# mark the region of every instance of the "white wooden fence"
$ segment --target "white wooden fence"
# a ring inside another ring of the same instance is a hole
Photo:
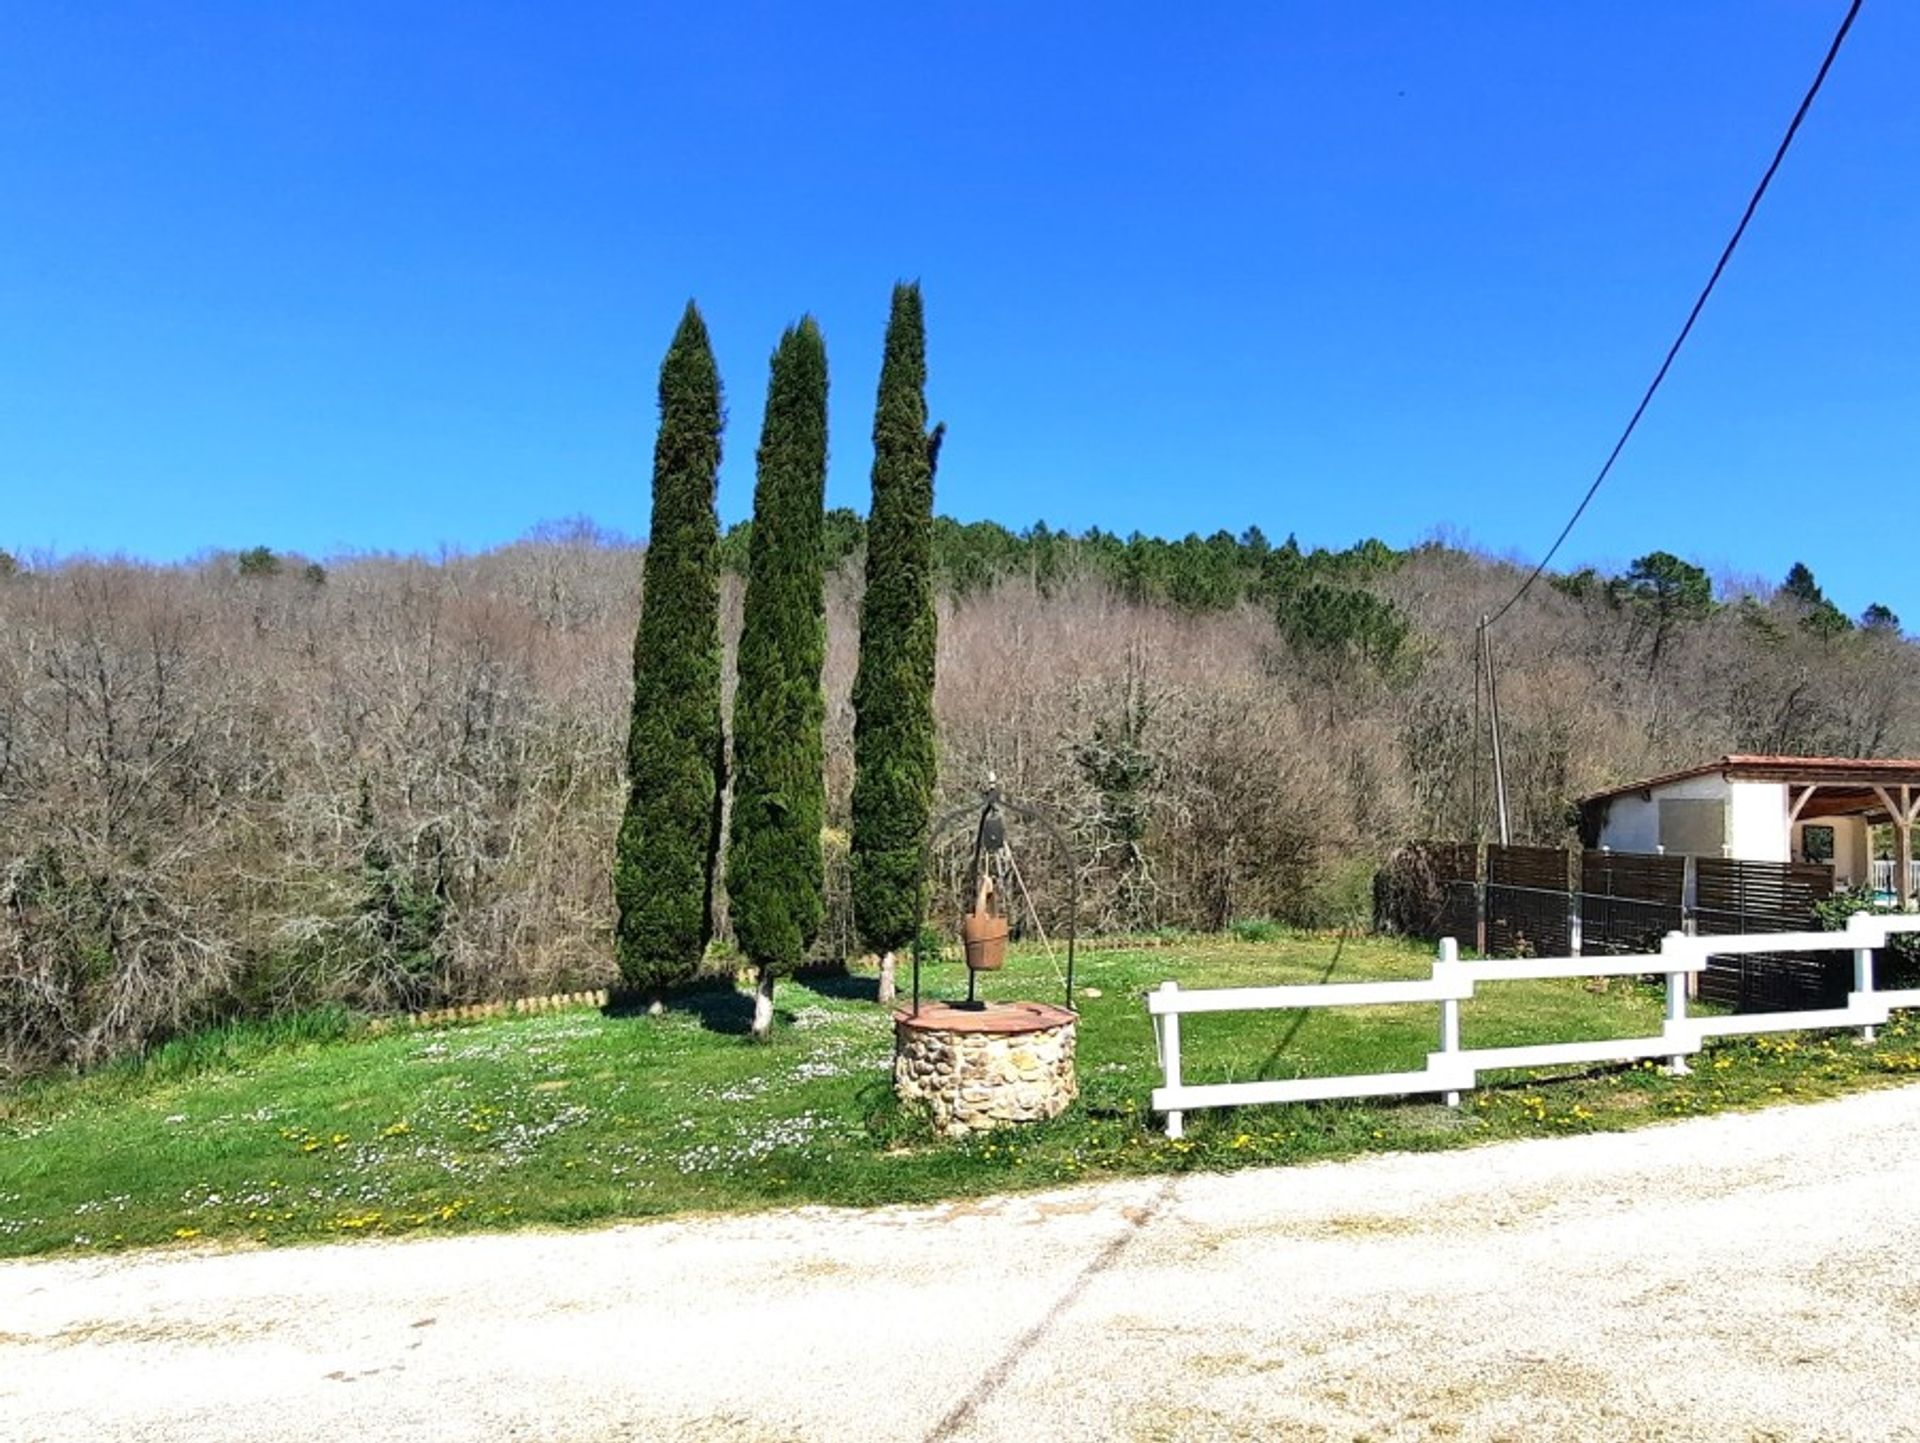
[[[1165,1115],[1168,1136],[1181,1137],[1186,1111],[1209,1107],[1436,1093],[1454,1107],[1483,1071],[1666,1058],[1670,1072],[1682,1073],[1708,1037],[1858,1027],[1869,1040],[1895,1008],[1920,1007],[1920,989],[1875,990],[1873,956],[1893,932],[1920,932],[1920,917],[1861,914],[1852,915],[1844,931],[1713,936],[1668,934],[1658,954],[1461,961],[1455,939],[1442,939],[1431,976],[1426,980],[1187,990],[1170,980],[1146,996],[1165,1082],[1152,1093],[1151,1109]],[[1419,1071],[1191,1085],[1182,1079],[1181,1018],[1202,1013],[1424,1003],[1439,1004],[1438,1047]],[[1662,1033],[1653,1037],[1467,1049],[1460,1045],[1460,1007],[1482,983],[1535,979],[1635,976],[1665,975],[1667,1007]],[[1854,986],[1843,1008],[1765,1014],[1693,1016],[1688,1013],[1688,978],[1704,970],[1709,956],[1838,950],[1854,952]]]

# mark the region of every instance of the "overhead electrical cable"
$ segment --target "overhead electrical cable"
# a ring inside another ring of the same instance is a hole
[[[1737,225],[1660,366],[1600,470],[1551,547],[1517,591],[1482,624],[1488,626],[1498,622],[1537,582],[1602,486],[1664,379],[1728,264],[1830,70],[1864,1],[1852,1],[1808,90],[1801,101],[1771,161],[1752,194]]]

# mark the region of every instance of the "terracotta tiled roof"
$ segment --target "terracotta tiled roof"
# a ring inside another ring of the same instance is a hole
[[[1581,798],[1582,806],[1620,796],[1649,791],[1683,780],[1718,774],[1733,780],[1781,781],[1805,785],[1819,783],[1866,787],[1874,784],[1920,786],[1920,759],[1874,759],[1835,757],[1814,757],[1762,754],[1731,754],[1695,767],[1621,785]]]

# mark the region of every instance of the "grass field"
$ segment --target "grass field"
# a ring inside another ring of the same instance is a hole
[[[1899,1020],[1869,1049],[1844,1036],[1793,1036],[1719,1045],[1683,1080],[1643,1067],[1504,1079],[1453,1112],[1432,1102],[1325,1104],[1194,1113],[1180,1143],[1154,1131],[1145,1104],[1158,1075],[1142,992],[1168,978],[1196,986],[1425,976],[1427,949],[1395,942],[1287,935],[1252,943],[1206,938],[1091,948],[1081,954],[1080,1103],[1058,1121],[957,1145],[938,1141],[894,1104],[889,1083],[890,1027],[867,978],[782,982],[775,1042],[759,1048],[744,1040],[749,998],[710,993],[661,1018],[611,1018],[589,1010],[377,1034],[344,1013],[186,1037],[142,1061],[0,1095],[0,1255],[107,1249],[180,1240],[258,1242],[604,1220],[806,1203],[853,1205],[952,1198],[1105,1175],[1294,1162],[1371,1150],[1440,1148],[1496,1138],[1630,1126],[1662,1118],[1832,1094],[1920,1072],[1920,1027]],[[1434,1043],[1437,1008],[1429,1006],[1191,1017],[1183,1029],[1186,1077],[1194,1082],[1417,1068]],[[1492,985],[1463,1010],[1466,1046],[1645,1034],[1659,1030],[1659,994],[1621,981]],[[1057,1000],[1060,988],[1045,957],[1026,952],[985,993]],[[958,995],[965,975],[951,964],[929,971],[928,995]]]

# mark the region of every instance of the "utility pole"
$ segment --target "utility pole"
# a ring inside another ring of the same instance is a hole
[[[1491,725],[1492,751],[1500,841],[1503,847],[1511,844],[1509,813],[1496,676],[1492,657],[1490,635],[1490,619],[1483,614],[1479,629],[1480,657],[1486,673]]]

